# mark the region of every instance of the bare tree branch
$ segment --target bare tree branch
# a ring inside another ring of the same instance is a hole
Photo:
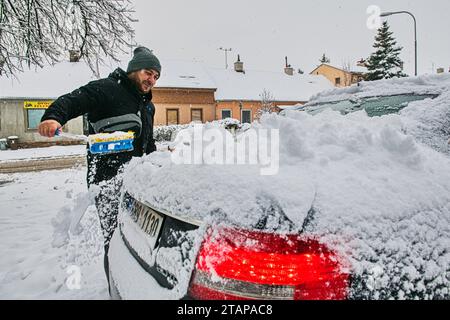
[[[256,114],[256,119],[260,119],[263,114],[269,113],[273,113],[275,110],[274,102],[274,98],[272,94],[269,90],[265,89],[264,89],[262,93],[259,95],[261,99],[261,105]]]
[[[23,71],[24,65],[41,67],[47,63],[54,64],[65,59],[70,50],[79,51],[81,56],[94,72],[98,69],[98,64],[104,62],[107,57],[117,61],[121,54],[128,52],[130,44],[128,40],[134,33],[131,24],[134,20],[131,15],[132,11],[130,0],[0,0],[0,76],[13,76],[17,73]]]

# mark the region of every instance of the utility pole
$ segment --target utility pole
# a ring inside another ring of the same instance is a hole
[[[415,57],[415,76],[417,76],[418,75],[417,66],[417,24],[415,16],[411,13],[407,11],[398,11],[396,12],[385,12],[380,14],[380,17],[387,17],[392,15],[401,14],[407,14],[411,16],[413,20],[414,24],[414,37]]]
[[[228,51],[232,51],[232,48],[226,48],[220,47],[219,50],[221,50],[225,52],[225,65],[226,69],[228,69],[227,56]]]

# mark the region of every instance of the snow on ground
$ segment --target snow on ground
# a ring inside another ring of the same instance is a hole
[[[89,204],[85,181],[86,169],[68,169],[66,170],[0,175],[0,252],[2,256],[0,260],[0,299],[109,299],[103,268],[103,242],[95,208]],[[37,153],[32,150],[23,150],[27,155],[48,154],[44,152]],[[60,154],[61,148],[47,148],[52,150],[52,155]],[[87,208],[86,212],[77,225],[75,220]],[[77,148],[60,147],[66,150],[81,151]],[[77,274],[81,274],[78,290]],[[70,237],[67,231],[71,230]]]
[[[68,156],[79,155],[86,155],[86,145],[74,145],[72,146],[54,146],[42,148],[19,149],[17,150],[0,150],[0,161],[5,161],[28,160],[37,158],[56,157]]]

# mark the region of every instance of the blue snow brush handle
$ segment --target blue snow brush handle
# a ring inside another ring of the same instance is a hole
[[[76,140],[81,140],[85,142],[88,142],[88,137],[84,135],[77,135],[63,132],[61,127],[55,131],[54,137],[64,137]]]

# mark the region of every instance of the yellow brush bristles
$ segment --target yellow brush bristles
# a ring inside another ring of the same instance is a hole
[[[106,142],[110,142],[126,140],[133,139],[134,137],[134,133],[132,132],[116,132],[112,133],[102,133],[91,135],[89,135],[88,140],[90,144],[97,143]]]

